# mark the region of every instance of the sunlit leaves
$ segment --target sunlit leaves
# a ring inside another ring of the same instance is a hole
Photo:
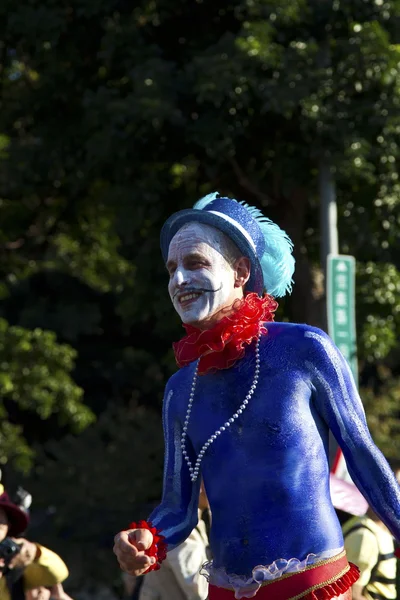
[[[1,444],[0,461],[13,460],[18,467],[27,469],[32,453],[24,438],[22,427],[14,423],[7,424],[5,420],[7,416],[3,403],[11,401],[21,410],[36,414],[42,419],[47,419],[52,415],[57,415],[59,424],[71,426],[75,432],[83,430],[93,419],[92,413],[82,402],[82,390],[72,381],[71,374],[77,353],[69,346],[57,343],[54,333],[37,329],[32,331],[9,325],[4,319],[0,319],[0,414],[2,413],[0,433]]]
[[[28,472],[32,465],[34,457],[34,451],[30,448],[23,435],[22,427],[18,425],[9,422],[5,414],[1,414],[5,411],[0,410],[1,418],[0,427],[0,445],[1,449],[0,458],[0,466],[10,462],[17,468],[19,472]],[[0,386],[1,384],[1,376],[0,378]],[[0,404],[0,409],[2,408]]]
[[[398,332],[400,328],[400,273],[393,264],[377,264],[369,262],[365,264],[359,263],[358,268],[358,291],[363,304],[363,310],[361,314],[365,315],[363,322],[358,324],[361,333],[360,342],[363,358],[371,362],[383,360],[398,343]]]
[[[247,0],[246,3],[250,15],[254,17],[263,18],[267,18],[278,27],[292,26],[301,23],[309,14],[309,3],[305,0],[286,0],[282,1],[278,0]]]
[[[55,254],[54,259],[47,261],[52,268],[58,268],[75,276],[94,288],[103,291],[107,291],[111,289],[120,289],[122,283],[128,275],[133,276],[133,269],[129,262],[119,254],[120,240],[115,231],[114,217],[111,211],[100,204],[93,206],[88,205],[87,210],[83,212],[76,227],[59,233],[54,236],[53,242]]]

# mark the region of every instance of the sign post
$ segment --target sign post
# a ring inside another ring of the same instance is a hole
[[[327,302],[328,324],[328,333],[336,345],[347,360],[350,366],[354,379],[358,383],[357,351],[356,338],[355,313],[355,257],[346,255],[334,255],[330,254],[328,257],[327,270]]]

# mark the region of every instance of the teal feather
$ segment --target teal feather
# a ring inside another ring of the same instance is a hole
[[[269,219],[258,209],[249,205],[244,202],[240,202],[250,213],[257,222],[263,234],[265,242],[265,250],[263,256],[259,258],[263,274],[264,284],[265,288],[269,294],[275,297],[282,297],[287,293],[291,293],[293,282],[292,276],[295,268],[295,260],[292,255],[293,247],[293,243],[287,234],[279,226]]]
[[[263,234],[265,242],[265,250],[263,256],[258,258],[263,272],[264,286],[268,294],[277,297],[282,297],[287,293],[291,293],[292,289],[293,279],[292,278],[295,266],[295,260],[292,254],[293,248],[293,243],[287,234],[276,224],[265,216],[258,208],[250,206],[245,202],[241,201],[240,204],[247,209],[250,214],[257,222]],[[207,195],[195,203],[194,209],[202,210],[220,194],[215,192]],[[230,200],[237,202],[234,198]]]
[[[195,209],[201,210],[203,209],[211,202],[217,197],[220,195],[216,192],[209,194],[197,201],[193,207]]]

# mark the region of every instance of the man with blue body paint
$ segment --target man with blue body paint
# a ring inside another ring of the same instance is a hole
[[[173,347],[180,370],[167,383],[163,411],[165,446],[164,490],[161,503],[146,522],[135,523],[116,536],[114,551],[123,570],[135,575],[159,568],[166,551],[180,544],[196,525],[200,481],[203,477],[213,516],[210,543],[214,560],[203,568],[210,583],[209,600],[228,600],[233,598],[326,600],[330,598],[351,599],[351,585],[358,579],[357,569],[346,560],[341,529],[332,505],[329,488],[328,438],[330,429],[341,447],[354,482],[395,537],[400,540],[400,490],[394,474],[370,436],[360,398],[347,363],[328,336],[320,330],[306,325],[272,322],[277,305],[274,299],[290,291],[294,266],[291,242],[283,231],[255,209],[214,193],[198,202],[193,209],[177,212],[166,221],[161,233],[161,247],[169,274],[169,295],[186,329],[186,336]]]

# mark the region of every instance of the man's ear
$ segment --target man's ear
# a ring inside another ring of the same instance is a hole
[[[250,260],[246,257],[243,256],[236,260],[234,264],[235,276],[235,286],[236,288],[245,286],[250,277]]]

